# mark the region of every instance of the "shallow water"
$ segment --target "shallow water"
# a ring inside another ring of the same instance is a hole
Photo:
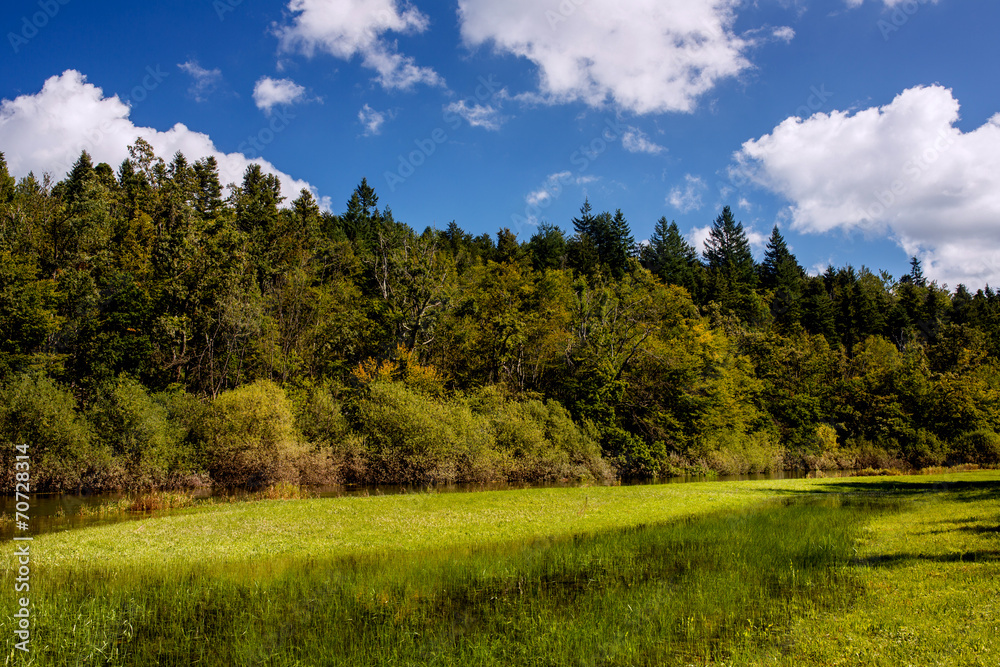
[[[100,513],[98,509],[127,495],[110,493],[85,495],[65,494],[33,494],[29,501],[29,528],[27,532],[19,530],[15,521],[16,499],[10,496],[0,496],[0,541],[7,541],[16,536],[38,535],[58,531],[146,518],[176,510],[167,510],[149,513]],[[574,482],[557,482],[553,483],[494,483],[434,485],[423,486],[407,485],[333,486],[313,488],[313,492],[324,498],[336,497],[392,495],[433,492],[450,493],[497,491],[536,488],[559,488],[581,486]],[[815,477],[816,474],[803,471],[780,471],[747,475],[708,477],[677,477],[658,480],[639,480],[621,483],[625,485],[652,485],[715,481],[721,482],[732,481],[797,479]],[[192,492],[196,498],[234,496],[238,498],[247,493],[203,489]],[[852,471],[824,472],[825,477],[848,477]]]

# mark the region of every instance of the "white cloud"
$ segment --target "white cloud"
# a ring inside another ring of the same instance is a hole
[[[504,120],[500,114],[500,110],[489,104],[485,105],[474,103],[470,105],[464,99],[445,106],[444,111],[461,117],[473,127],[480,127],[493,131],[499,130]]]
[[[575,176],[570,170],[551,174],[546,178],[539,188],[526,195],[525,200],[527,205],[525,221],[529,224],[537,224],[541,212],[562,196],[565,187],[573,185],[580,186],[595,182],[599,179],[594,176]]]
[[[684,213],[700,209],[703,207],[702,195],[709,189],[702,178],[688,174],[685,177],[685,182],[683,186],[676,186],[672,188],[666,200],[670,205]]]
[[[773,38],[777,40],[789,43],[794,39],[795,31],[791,27],[783,26],[774,29],[772,33]]]
[[[365,128],[364,136],[372,136],[380,134],[382,126],[392,115],[387,112],[381,112],[374,110],[370,105],[365,104],[357,116],[359,120]]]
[[[463,40],[472,47],[491,43],[497,51],[523,57],[535,63],[539,70],[539,94],[521,97],[554,103],[581,101],[596,108],[610,102],[639,114],[673,111],[692,112],[698,98],[722,80],[734,77],[751,66],[746,54],[754,42],[733,32],[739,0],[632,0],[626,9],[616,0],[459,0],[459,16]]]
[[[178,67],[192,77],[193,83],[189,89],[189,93],[196,101],[201,102],[205,101],[209,95],[214,91],[222,80],[222,74],[221,70],[217,68],[209,70],[202,67],[194,60],[179,64]]]
[[[788,118],[766,136],[746,142],[736,156],[734,171],[787,198],[793,230],[816,233],[859,229],[892,237],[908,254],[921,256],[926,275],[949,284],[1000,284],[1000,113],[973,131],[964,133],[954,126],[959,118],[959,104],[950,91],[938,85],[907,89],[886,106],[850,112],[819,113],[807,119]]]
[[[693,228],[686,236],[687,241],[697,250],[699,254],[703,253],[705,249],[705,245],[709,238],[712,227],[710,224],[706,226]]]
[[[269,115],[275,106],[286,106],[305,100],[306,89],[302,86],[289,79],[275,79],[265,76],[256,82],[253,93],[253,98],[257,107]]]
[[[437,86],[444,85],[443,79],[431,68],[417,66],[414,59],[397,52],[395,43],[384,38],[387,33],[409,34],[425,32],[430,24],[428,18],[412,5],[397,6],[396,0],[290,0],[287,9],[293,15],[291,24],[274,27],[283,52],[300,52],[311,58],[319,50],[344,60],[351,60],[355,55],[360,56],[363,66],[375,70],[381,85],[389,89],[408,89],[417,84]]]
[[[178,150],[191,161],[210,156],[217,158],[222,184],[240,183],[247,167],[253,163],[278,177],[288,203],[304,188],[316,191],[305,181],[292,178],[261,158],[251,159],[240,153],[224,153],[218,150],[208,135],[194,131],[179,123],[166,132],[137,126],[129,119],[130,108],[116,96],[106,98],[101,89],[87,82],[85,77],[76,70],[67,70],[61,75],[48,78],[40,92],[0,102],[0,146],[4,147],[12,175],[22,177],[32,170],[38,176],[49,171],[57,178],[63,178],[83,150],[89,151],[95,162],[107,162],[116,168],[128,155],[127,148],[138,136],[149,142],[159,156],[169,161]]]
[[[639,129],[630,127],[623,135],[622,140],[623,147],[628,151],[634,153],[641,153],[658,154],[666,150],[664,147],[653,142]]]

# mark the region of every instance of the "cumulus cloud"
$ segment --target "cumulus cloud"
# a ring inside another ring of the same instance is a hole
[[[96,162],[106,162],[116,167],[128,156],[127,147],[140,137],[149,142],[159,156],[169,160],[178,150],[191,160],[212,156],[218,160],[221,183],[240,183],[247,167],[254,163],[278,177],[284,194],[291,200],[304,188],[315,191],[306,181],[292,178],[261,158],[251,159],[240,153],[224,153],[218,150],[208,135],[194,131],[179,123],[166,131],[137,126],[129,119],[130,108],[116,96],[105,97],[101,88],[87,82],[86,77],[76,70],[67,70],[63,74],[49,78],[39,93],[0,101],[0,144],[5,152],[12,175],[22,177],[33,171],[38,176],[47,172],[60,179],[67,173],[82,151],[86,150]]]
[[[746,142],[735,157],[734,177],[747,178],[785,197],[791,204],[787,211],[795,231],[818,233],[859,230],[891,237],[909,254],[921,256],[926,275],[953,286],[960,282],[969,285],[1000,284],[1000,113],[972,132],[963,132],[954,125],[959,119],[959,104],[950,90],[938,85],[907,89],[886,106],[851,112],[818,113],[807,119],[789,118],[762,137]]]
[[[481,127],[488,130],[495,131],[499,130],[504,120],[499,109],[490,104],[469,103],[465,100],[459,100],[444,107],[444,111],[462,118],[473,127]]]
[[[365,128],[364,136],[372,136],[380,134],[383,125],[389,117],[388,112],[381,112],[377,111],[367,104],[365,104],[357,116],[359,120]]]
[[[684,184],[672,188],[667,198],[669,204],[683,213],[701,209],[703,206],[702,196],[709,189],[702,178],[688,174],[686,175]]]
[[[257,81],[253,93],[253,98],[257,107],[269,115],[275,106],[286,106],[305,100],[306,89],[302,86],[289,79],[275,79],[265,76]]]
[[[641,153],[658,154],[666,150],[664,147],[653,142],[649,139],[647,135],[637,128],[629,127],[622,136],[622,143],[624,148],[628,151],[634,153]]]
[[[192,60],[184,63],[178,64],[179,68],[191,76],[193,81],[188,93],[197,101],[201,102],[205,101],[210,94],[215,91],[222,80],[222,73],[220,69],[216,68],[209,70],[202,67],[196,61]]]
[[[529,59],[538,67],[539,92],[528,97],[551,103],[581,102],[598,107],[610,102],[640,114],[671,111],[692,112],[698,98],[722,80],[736,76],[751,66],[746,54],[754,41],[737,35],[733,29],[740,0],[631,0],[625,9],[615,0],[459,0],[459,15],[462,38],[470,48],[490,43],[497,51]],[[789,34],[787,29],[778,29],[774,34],[785,37]]]
[[[686,239],[691,246],[697,250],[699,254],[704,253],[706,243],[710,237],[711,225],[707,225],[705,226],[692,228],[686,236]]]
[[[359,56],[364,67],[374,70],[381,85],[388,89],[408,89],[418,84],[437,86],[444,85],[443,79],[431,68],[418,66],[413,58],[398,53],[395,43],[385,38],[389,33],[406,34],[421,33],[427,30],[430,20],[416,8],[406,2],[401,8],[395,0],[290,0],[287,9],[292,15],[290,24],[274,27],[283,53],[300,52],[311,58],[318,50],[344,60]]]

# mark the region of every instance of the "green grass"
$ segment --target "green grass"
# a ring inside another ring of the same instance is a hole
[[[69,665],[366,665],[657,665],[996,664],[998,534],[1000,472],[939,476],[725,483],[272,501],[195,508],[159,518],[41,536],[33,544],[32,600],[37,627],[28,661],[10,651],[6,664]],[[14,593],[0,596],[1,633],[9,637]],[[13,591],[11,572],[5,567],[1,590]],[[11,562],[9,543],[3,546],[5,564]]]

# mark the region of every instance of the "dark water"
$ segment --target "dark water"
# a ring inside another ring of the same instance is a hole
[[[0,541],[6,541],[15,536],[35,535],[90,526],[143,519],[155,515],[161,515],[169,511],[145,513],[100,512],[101,508],[125,498],[126,494],[32,494],[28,503],[28,532],[19,530],[15,520],[17,500],[10,496],[0,496]],[[516,489],[573,487],[581,484],[572,482],[526,483],[519,484],[497,483],[434,485],[429,486],[407,485],[340,486],[320,487],[312,490],[320,497],[375,496],[433,492],[450,493],[512,490]],[[816,474],[803,471],[778,471],[780,472],[733,476],[703,477],[678,477],[656,480],[622,482],[622,485],[651,485],[714,481],[776,480],[815,477]],[[219,492],[206,489],[192,492],[196,498],[227,497],[243,497],[246,493]],[[825,477],[849,476],[851,471],[824,472]]]

